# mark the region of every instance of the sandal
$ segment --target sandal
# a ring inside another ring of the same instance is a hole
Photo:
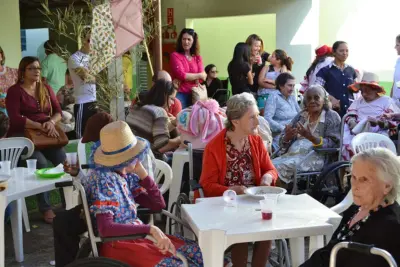
[[[43,220],[48,224],[52,224],[53,222],[54,217],[56,216],[54,212],[51,210],[47,210],[49,211],[44,212],[43,216]]]

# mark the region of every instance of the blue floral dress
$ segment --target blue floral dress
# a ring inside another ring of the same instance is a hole
[[[141,186],[138,176],[134,174],[122,175],[111,171],[97,170],[93,170],[90,174],[86,182],[86,187],[88,202],[91,214],[95,223],[95,215],[101,213],[109,213],[113,215],[114,223],[127,224],[143,224],[137,216],[137,204],[134,202],[136,197],[147,192],[145,188]],[[132,240],[114,241],[103,244],[101,250],[101,255],[107,257],[116,259],[135,267],[159,266],[160,267],[174,267],[183,266],[182,262],[171,254],[163,255],[151,241],[146,239],[136,239]],[[169,236],[177,251],[184,255],[187,259],[190,267],[199,267],[203,266],[202,254],[197,244],[193,241],[176,236]]]

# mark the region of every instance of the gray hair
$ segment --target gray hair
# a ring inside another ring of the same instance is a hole
[[[226,111],[227,119],[225,123],[226,128],[233,131],[234,130],[234,126],[232,122],[232,120],[237,120],[243,117],[243,116],[252,105],[257,105],[254,97],[251,93],[243,92],[245,93],[238,94],[231,97],[227,102],[227,107]]]
[[[353,165],[357,160],[364,160],[369,162],[373,164],[377,169],[377,177],[384,182],[393,185],[391,190],[386,197],[389,202],[396,201],[398,194],[399,190],[400,168],[400,161],[398,157],[390,150],[386,148],[379,147],[377,148],[368,149],[357,154],[353,156],[351,161]]]
[[[321,85],[315,84],[316,85],[311,85],[306,91],[304,94],[303,101],[303,105],[305,109],[307,106],[306,97],[309,91],[317,91],[321,92],[321,96],[323,97],[324,101],[323,107],[326,111],[327,110],[331,109],[331,104],[328,97],[328,94],[325,89]]]

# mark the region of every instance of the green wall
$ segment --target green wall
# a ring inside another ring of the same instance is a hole
[[[205,66],[212,63],[216,65],[219,72],[219,76],[224,78],[228,76],[227,71],[227,66],[232,57],[235,45],[239,42],[244,42],[249,35],[255,33],[260,35],[264,42],[264,49],[269,52],[274,50],[276,47],[276,18],[275,14],[265,14],[263,15],[237,16],[233,17],[204,18],[196,19],[194,18],[186,19],[186,26],[194,28],[199,36],[201,54],[203,58],[204,67]]]
[[[17,68],[21,59],[21,52],[20,29],[19,4],[19,1],[15,0],[0,0],[0,45],[3,49],[6,57],[6,66]]]

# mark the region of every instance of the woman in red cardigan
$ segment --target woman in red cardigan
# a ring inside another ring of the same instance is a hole
[[[230,98],[227,103],[227,116],[226,129],[222,131],[211,141],[206,146],[203,159],[203,164],[200,182],[206,197],[222,196],[223,192],[228,189],[234,190],[238,194],[243,194],[247,186],[274,185],[278,177],[277,171],[270,160],[266,147],[264,146],[262,138],[258,134],[258,127],[259,123],[258,118],[259,113],[255,99],[250,93],[241,93]],[[271,241],[255,242],[253,252],[252,267],[265,266],[268,259]],[[233,266],[247,266],[248,244],[246,243],[232,245],[232,260]]]

